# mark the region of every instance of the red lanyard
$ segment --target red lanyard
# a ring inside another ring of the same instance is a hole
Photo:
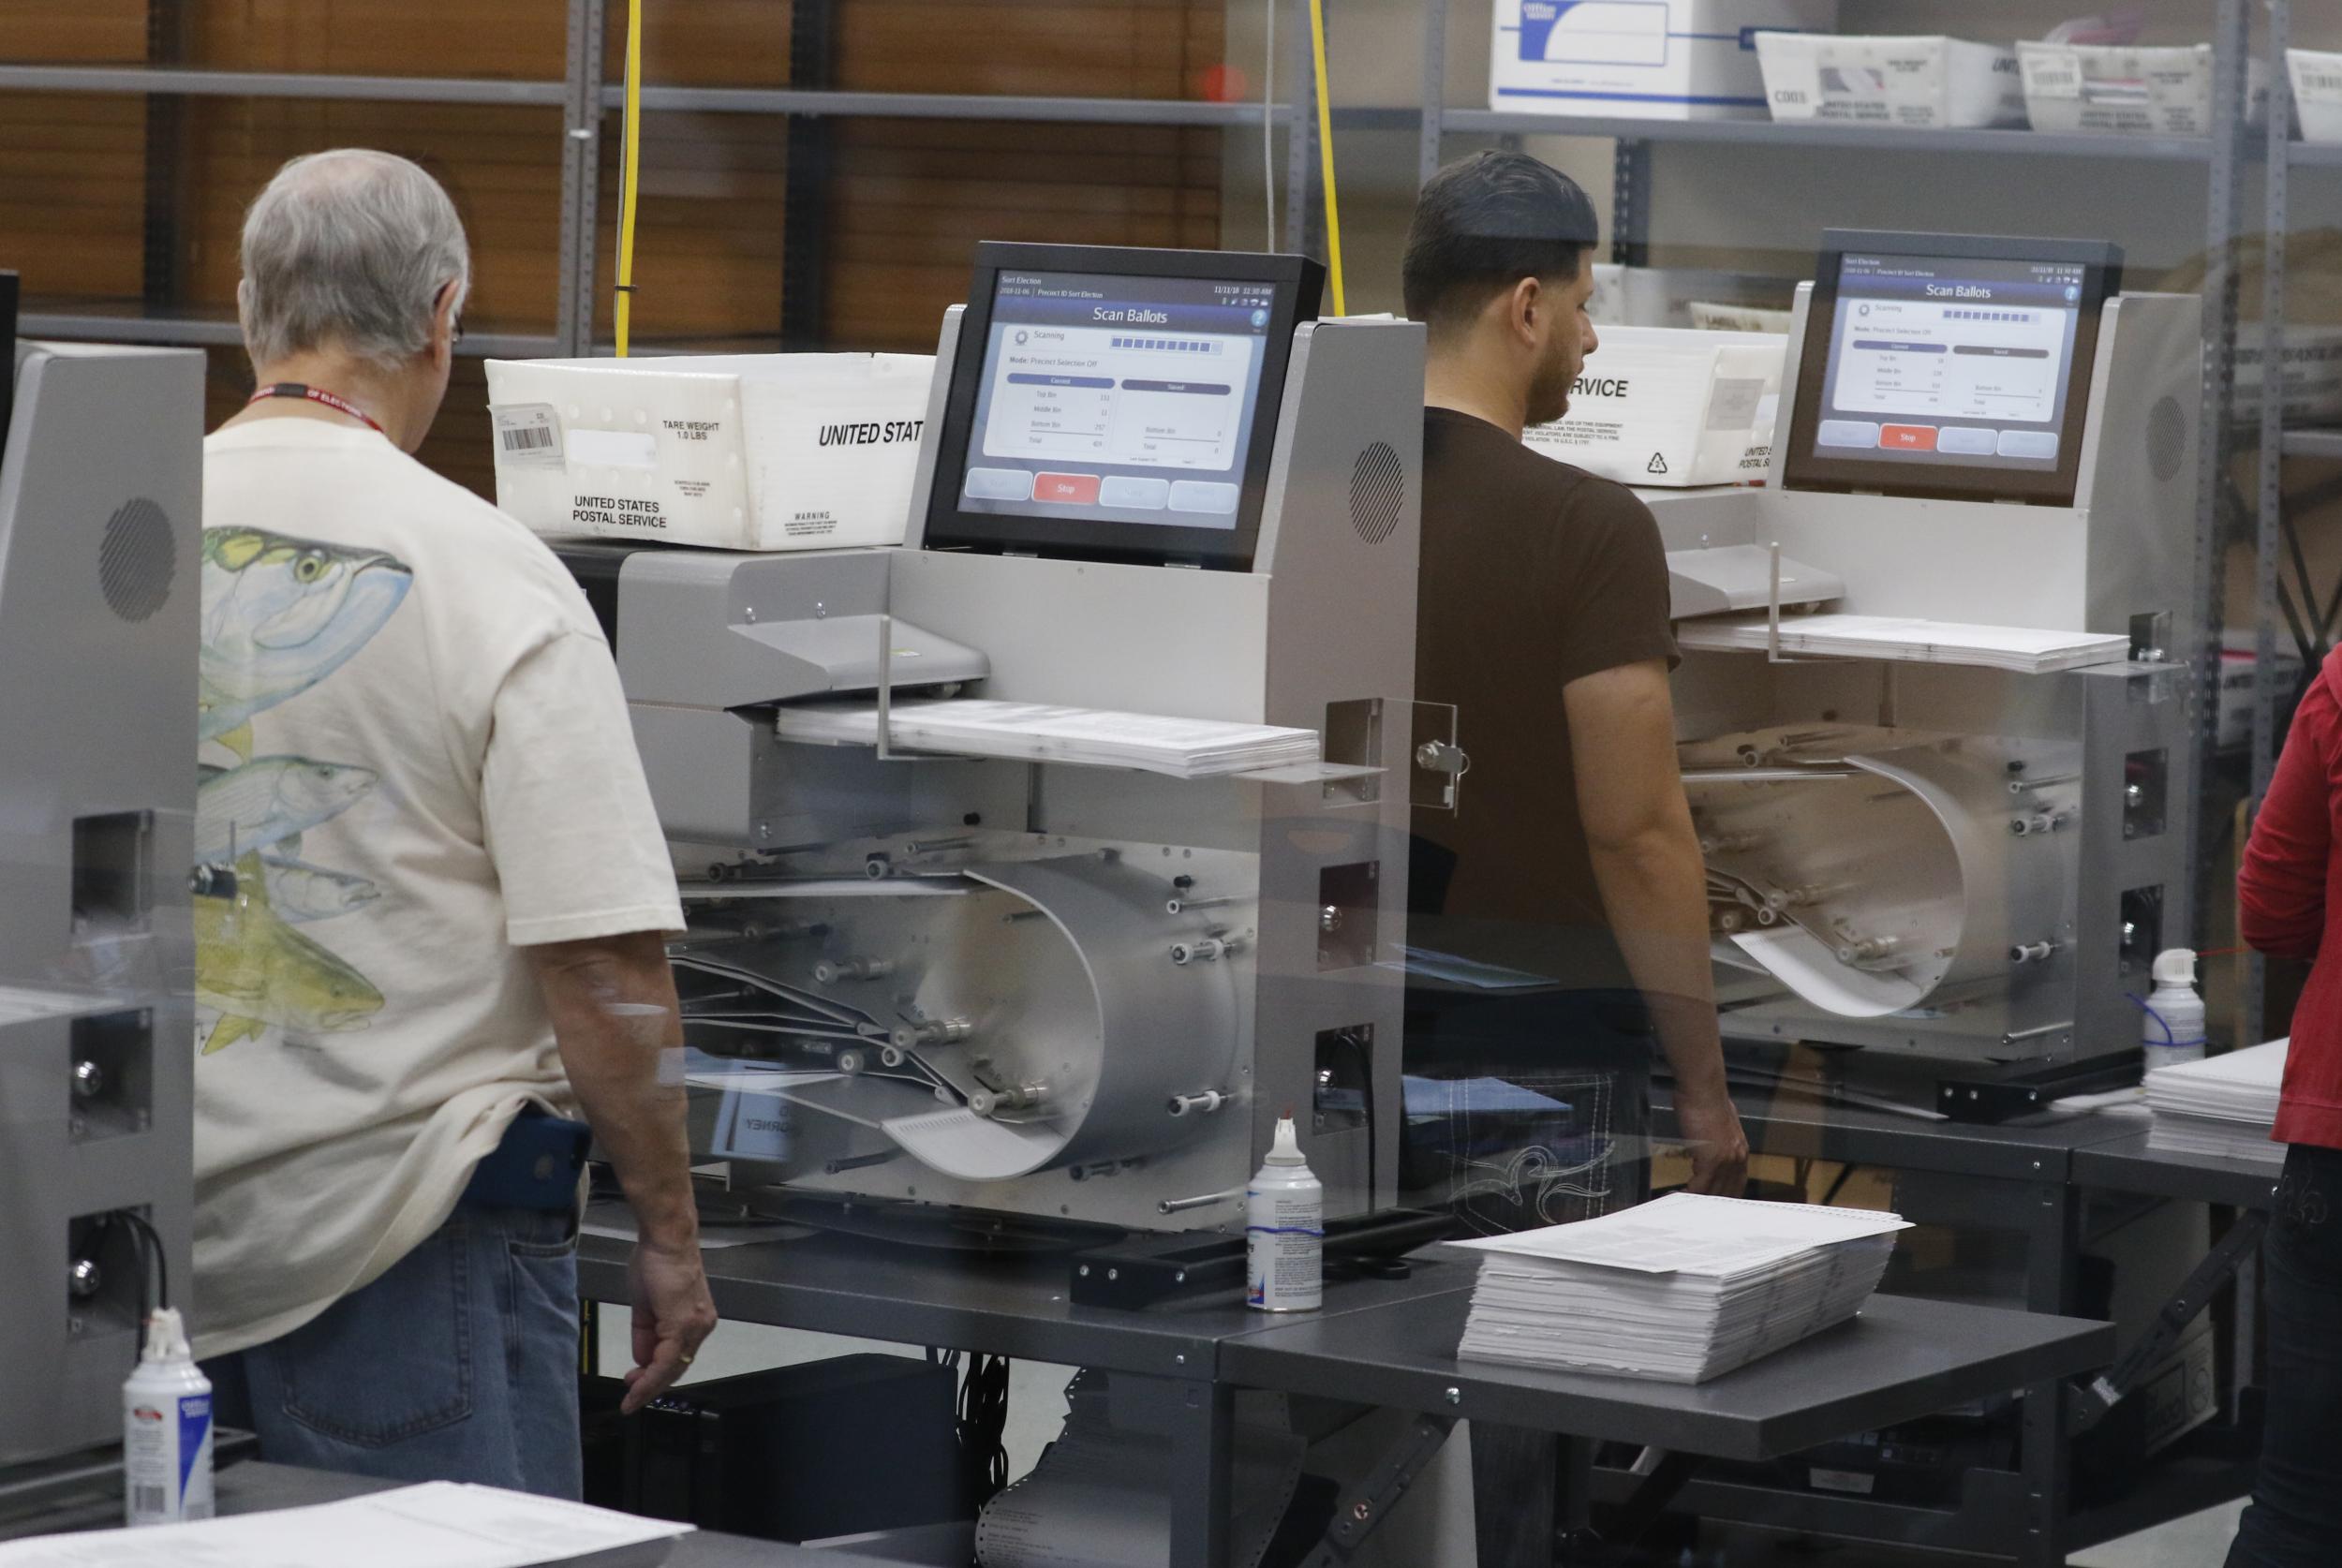
[[[362,409],[330,392],[298,383],[286,382],[261,387],[247,401],[247,407],[274,398],[298,398],[317,403],[357,420],[378,433],[385,433],[379,423]]]

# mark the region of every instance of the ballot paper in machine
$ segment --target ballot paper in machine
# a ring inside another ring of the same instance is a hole
[[[1484,1254],[1458,1358],[1603,1372],[1676,1383],[1698,1383],[1779,1351],[1855,1315],[1876,1288],[1893,1250],[1892,1234],[1909,1225],[1892,1213],[1674,1193],[1646,1205],[1576,1223],[1460,1243]]]

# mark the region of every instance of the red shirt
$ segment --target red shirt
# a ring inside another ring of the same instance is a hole
[[[2246,848],[2238,883],[2240,933],[2249,946],[2272,956],[2315,960],[2294,1016],[2275,1139],[2342,1149],[2342,649],[2326,660],[2300,704]]]

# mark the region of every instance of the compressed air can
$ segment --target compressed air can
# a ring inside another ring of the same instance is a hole
[[[1297,1130],[1289,1114],[1279,1120],[1269,1154],[1247,1189],[1247,1303],[1252,1309],[1279,1313],[1315,1310],[1323,1305],[1324,1190],[1298,1149]]]
[[[194,1362],[179,1312],[167,1307],[153,1313],[141,1358],[124,1386],[125,1433],[125,1519],[132,1528],[209,1518],[214,1516],[213,1387]]]
[[[2159,954],[2151,967],[2155,988],[2143,1004],[2142,1043],[2146,1071],[2203,1059],[2206,1053],[2207,1015],[2205,1004],[2194,987],[2197,954],[2188,949],[2172,949]]]

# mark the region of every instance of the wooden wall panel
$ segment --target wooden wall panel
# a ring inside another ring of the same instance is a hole
[[[414,158],[446,185],[465,222],[474,258],[474,288],[466,324],[476,329],[549,333],[554,323],[558,274],[560,111],[556,110],[455,105],[394,105],[288,100],[215,99],[197,106],[185,157],[188,170],[189,303],[229,308],[240,273],[238,245],[245,208],[286,159],[303,153],[342,146],[373,146]]]
[[[770,116],[659,113],[645,116],[643,140],[632,322],[638,341],[679,347],[760,337],[777,341],[780,324],[788,131],[785,121]],[[614,115],[605,129],[597,259],[598,318],[605,336],[611,330],[618,200],[618,121]]]
[[[141,288],[146,105],[138,97],[75,94],[0,94],[0,267],[20,272],[22,288],[32,303],[97,299],[136,301]]]
[[[643,45],[644,81],[650,84],[689,86],[779,86],[788,84],[793,7],[791,0],[659,0],[645,7]],[[615,0],[606,7],[605,76],[612,83],[622,81],[627,7]]]
[[[867,90],[1178,98],[1193,94],[1197,74],[1222,57],[1220,8],[1173,0],[846,0],[838,11],[838,65],[841,83]]]
[[[83,65],[138,63],[144,60],[147,43],[147,0],[0,0],[0,57],[12,63],[75,64]]]
[[[560,80],[566,71],[566,7],[562,0],[191,0],[192,62],[217,68],[381,75],[415,75],[516,80]]]
[[[1007,124],[946,125],[914,121],[864,121],[842,131],[829,213],[827,332],[833,343],[858,348],[931,351],[944,307],[964,299],[974,243],[986,239],[1216,249],[1219,230],[1218,132],[1162,127],[1083,126],[1070,139],[1064,126]]]
[[[788,242],[816,245],[823,259],[822,330],[835,348],[930,349],[942,309],[963,295],[971,244],[983,237],[1213,248],[1219,242],[1220,133],[1203,129],[893,120],[828,121],[821,129],[822,191],[801,236],[786,232],[791,126],[766,116],[661,113],[645,122],[635,327],[645,343],[770,347],[778,340]],[[467,225],[476,261],[471,328],[549,333],[557,298],[560,116],[555,110],[201,98],[176,111],[179,205],[180,309],[231,312],[242,213],[286,157],[335,145],[374,145],[413,156],[447,183]],[[833,0],[831,86],[882,91],[1186,98],[1223,54],[1223,10],[1217,0]],[[142,287],[148,110],[135,96],[0,94],[0,264],[20,267],[33,296],[136,303]],[[556,80],[565,69],[565,0],[186,0],[186,63],[217,68]],[[656,85],[790,85],[791,0],[663,0],[646,8],[645,79]],[[16,60],[133,64],[146,59],[148,0],[0,0],[0,53]],[[426,459],[484,493],[490,488],[480,366],[464,363]],[[606,328],[615,236],[618,120],[605,120],[596,304]],[[249,381],[240,352],[213,354],[214,418],[225,418]],[[607,75],[622,71],[624,7],[610,7]]]

